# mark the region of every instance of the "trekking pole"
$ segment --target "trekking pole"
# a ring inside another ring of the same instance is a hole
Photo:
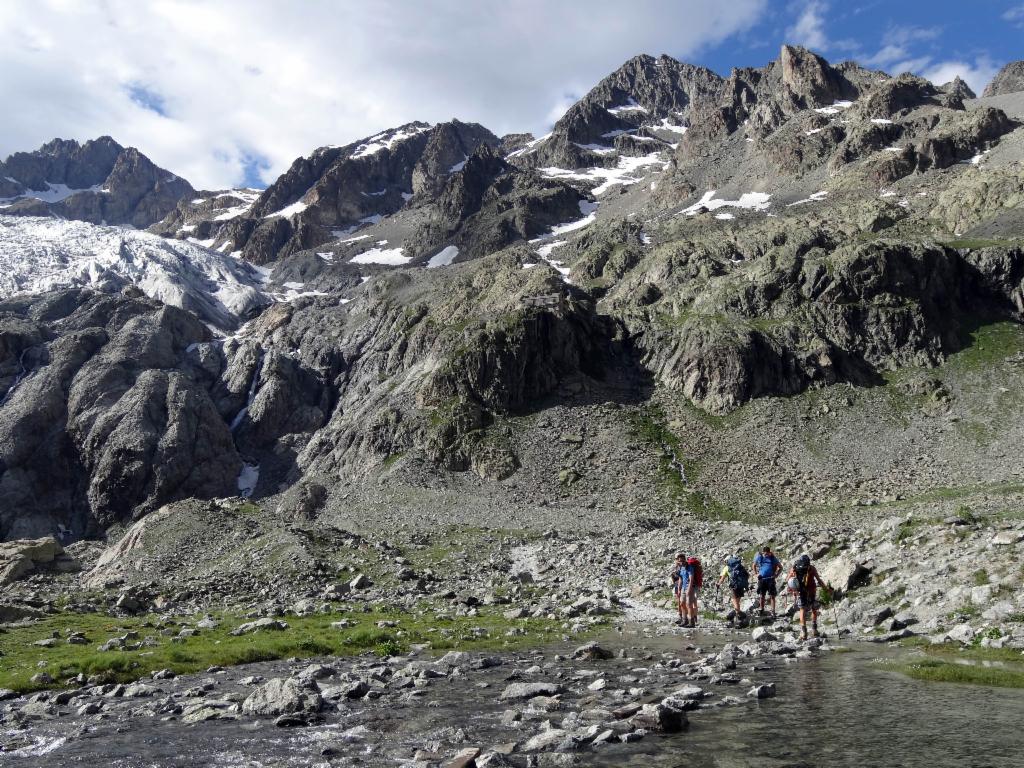
[[[836,604],[835,591],[831,586],[828,586],[830,603],[832,608],[834,621],[836,626],[836,638],[840,639],[840,626]]]

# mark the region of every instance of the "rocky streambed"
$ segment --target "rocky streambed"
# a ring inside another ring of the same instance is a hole
[[[133,766],[266,765],[548,765],[581,764],[670,748],[666,738],[687,731],[690,719],[721,708],[756,708],[756,702],[775,697],[776,683],[791,662],[820,656],[829,645],[801,644],[766,633],[757,641],[714,624],[690,634],[675,628],[663,617],[658,625],[625,624],[586,644],[553,646],[517,653],[485,654],[454,652],[439,657],[415,650],[404,656],[262,663],[179,677],[158,673],[132,684],[112,684],[38,693],[5,702],[1,756],[19,766],[97,764]]]
[[[879,648],[846,654],[830,640],[799,643],[780,626],[739,633],[714,622],[694,631],[673,628],[666,616],[647,613],[648,624],[623,623],[586,645],[563,643],[527,651],[490,654],[455,652],[433,657],[423,649],[386,659],[375,656],[261,663],[179,677],[158,673],[140,682],[44,692],[4,701],[0,740],[0,763],[23,766],[84,765],[133,766],[324,766],[345,765],[476,766],[617,765],[939,765],[950,755],[963,755],[962,765],[1010,765],[1024,740],[1012,726],[1024,713],[1024,696],[1019,691],[976,689],[966,698],[961,687],[920,683],[870,665]],[[971,717],[983,708],[987,728],[973,728]],[[930,722],[928,734],[903,724]]]

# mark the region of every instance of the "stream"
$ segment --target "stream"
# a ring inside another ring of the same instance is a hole
[[[527,738],[542,719],[557,723],[570,712],[563,706],[537,714],[521,704],[522,725],[502,723],[502,715],[515,705],[497,699],[508,680],[531,679],[530,665],[543,665],[545,679],[557,679],[583,693],[574,703],[584,717],[587,707],[599,707],[602,694],[587,694],[586,685],[598,676],[618,682],[671,656],[699,658],[698,650],[713,653],[729,640],[746,640],[719,631],[688,635],[652,633],[649,628],[627,626],[624,632],[611,632],[599,641],[610,650],[626,649],[627,657],[591,662],[564,658],[571,646],[503,654],[500,665],[430,681],[429,687],[397,697],[339,703],[322,723],[294,729],[277,728],[267,719],[216,720],[187,724],[175,717],[130,712],[154,705],[154,698],[125,701],[118,713],[99,717],[72,715],[35,721],[23,732],[0,726],[1,766],[107,766],[111,768],[340,766],[428,765],[411,760],[416,749],[433,749],[446,756],[430,764],[442,764],[461,746],[488,747]],[[744,676],[776,683],[777,697],[758,701],[744,697],[750,682],[725,685],[697,681],[710,695],[690,717],[689,729],[674,735],[652,735],[631,743],[610,743],[560,755],[541,754],[539,765],[568,765],[561,757],[583,766],[710,766],[714,768],[782,768],[896,766],[904,768],[950,766],[973,768],[1019,765],[1024,751],[1024,691],[920,682],[874,665],[878,658],[903,653],[897,649],[855,644],[848,653],[823,651],[808,658],[760,657]],[[215,675],[192,675],[167,683],[166,694],[206,684],[214,697],[231,697],[244,675],[287,676],[310,662],[267,662],[228,670]],[[526,765],[525,757],[513,755],[504,765]],[[672,678],[672,668],[657,673],[662,681]]]

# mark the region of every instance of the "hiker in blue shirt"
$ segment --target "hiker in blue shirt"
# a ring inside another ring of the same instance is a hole
[[[757,576],[757,593],[760,605],[760,614],[765,615],[765,608],[766,596],[770,598],[772,617],[776,616],[776,602],[777,594],[776,579],[783,569],[781,563],[772,552],[771,547],[766,545],[753,561],[753,569]]]

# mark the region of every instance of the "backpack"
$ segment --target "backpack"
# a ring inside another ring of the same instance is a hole
[[[749,587],[749,573],[738,556],[727,559],[727,566],[729,570],[729,585],[732,590],[740,592],[746,592]]]
[[[694,581],[697,589],[702,588],[703,584],[703,571],[699,558],[692,557],[687,559],[686,566],[692,569],[692,575],[691,577]]]
[[[809,585],[811,564],[809,558],[801,557],[794,563],[793,568],[799,583],[801,591]]]

